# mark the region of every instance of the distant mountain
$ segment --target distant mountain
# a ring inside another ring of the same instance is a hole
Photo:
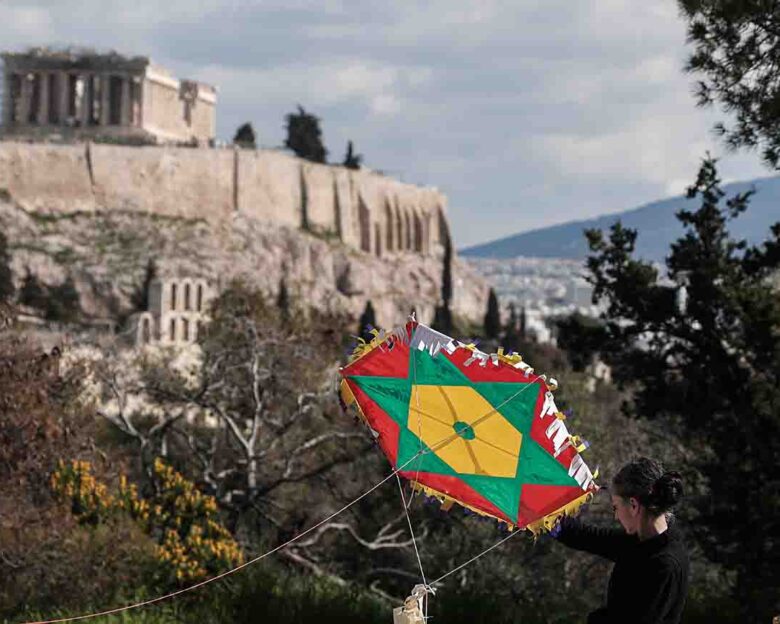
[[[503,258],[521,256],[531,257],[583,259],[589,254],[583,230],[594,228],[606,230],[619,219],[624,226],[638,230],[636,250],[638,256],[644,259],[660,261],[668,254],[670,244],[682,235],[683,229],[675,215],[681,208],[694,209],[700,205],[701,199],[688,200],[684,195],[643,205],[635,209],[582,221],[575,221],[521,233],[461,250],[460,255],[470,257]],[[725,199],[755,187],[756,193],[751,197],[748,210],[729,224],[730,230],[734,236],[745,239],[750,243],[760,243],[768,237],[770,225],[780,220],[780,176],[724,185]]]

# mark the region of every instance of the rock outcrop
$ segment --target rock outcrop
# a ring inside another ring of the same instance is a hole
[[[291,295],[300,299],[308,307],[359,317],[367,300],[373,301],[378,323],[386,327],[403,321],[413,307],[422,321],[431,321],[441,291],[442,255],[440,247],[427,254],[402,251],[377,256],[354,249],[334,237],[310,232],[236,212],[217,223],[201,219],[117,210],[43,214],[27,210],[7,198],[0,201],[0,227],[8,239],[15,279],[19,287],[29,270],[43,283],[53,286],[72,278],[85,316],[95,319],[119,319],[133,311],[132,296],[141,286],[150,259],[156,263],[159,275],[205,278],[218,289],[237,276],[274,296],[283,279]],[[487,286],[473,270],[456,259],[453,274],[453,314],[465,320],[480,321],[487,297]]]

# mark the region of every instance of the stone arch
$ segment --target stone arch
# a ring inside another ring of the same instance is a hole
[[[396,236],[395,238],[396,244],[395,246],[397,250],[402,250],[403,248],[404,235],[403,222],[400,205],[396,197],[395,203],[394,212],[396,232]]]
[[[195,300],[196,304],[195,309],[198,312],[202,312],[204,308],[205,299],[204,301],[205,289],[203,281],[198,281],[196,288],[196,296]]]
[[[412,249],[412,224],[408,210],[404,208],[404,228],[405,232],[404,247],[407,251],[408,250]]]
[[[182,294],[182,309],[186,311],[190,311],[194,309],[193,303],[194,301],[194,289],[192,280],[188,279],[181,280],[180,286]]]
[[[385,198],[385,216],[386,238],[386,251],[391,254],[395,248],[394,242],[395,238],[394,233],[394,219],[393,210],[389,198]]]
[[[362,196],[358,196],[358,220],[360,244],[360,250],[370,253],[371,249],[371,242],[370,215],[369,210],[364,201]]]
[[[413,235],[412,239],[414,252],[422,253],[423,240],[422,221],[417,210],[414,210],[411,215],[413,226]]]
[[[164,329],[167,342],[175,343],[177,340],[177,315],[169,315],[166,320],[168,320]]]
[[[422,216],[422,238],[423,242],[422,247],[422,253],[426,254],[430,252],[430,231],[431,217],[430,213],[426,211]]]
[[[149,344],[152,342],[154,321],[150,313],[145,313],[140,320],[140,344]]]
[[[129,320],[131,330],[130,334],[136,346],[140,346],[152,343],[155,338],[155,320],[153,314],[147,311],[134,313]]]
[[[178,308],[178,282],[174,281],[170,283],[169,290],[169,307],[171,311],[176,311]]]

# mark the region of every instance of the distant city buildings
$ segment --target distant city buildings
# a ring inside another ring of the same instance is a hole
[[[554,332],[548,319],[579,313],[595,317],[600,314],[600,308],[591,303],[592,287],[584,278],[585,268],[582,262],[577,260],[521,257],[502,259],[466,257],[466,261],[478,271],[494,288],[503,309],[512,302],[517,309],[524,308],[526,316],[526,332],[540,343],[554,342]]]

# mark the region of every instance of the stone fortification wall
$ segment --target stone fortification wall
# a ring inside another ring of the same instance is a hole
[[[351,171],[342,167],[310,163],[279,151],[160,147],[136,147],[101,144],[56,145],[0,142],[0,187],[23,209],[58,213],[103,210],[129,210],[155,214],[199,218],[218,223],[236,213],[333,236],[349,246],[379,256],[400,251],[430,254],[449,237],[446,216],[446,198],[438,190],[406,184],[368,170]]]
[[[89,149],[93,178],[93,189],[96,206],[100,208],[130,210],[165,215],[221,220],[230,215],[234,206],[233,177],[234,153],[228,150],[181,148],[172,149],[157,147],[131,147],[101,144],[90,144]],[[16,198],[14,191],[10,189],[12,197]]]
[[[26,144],[7,142],[0,142],[0,192],[4,190],[25,209],[30,211],[63,212],[93,211],[96,205],[90,173],[90,164],[84,146],[72,146],[65,147],[42,144]]]

